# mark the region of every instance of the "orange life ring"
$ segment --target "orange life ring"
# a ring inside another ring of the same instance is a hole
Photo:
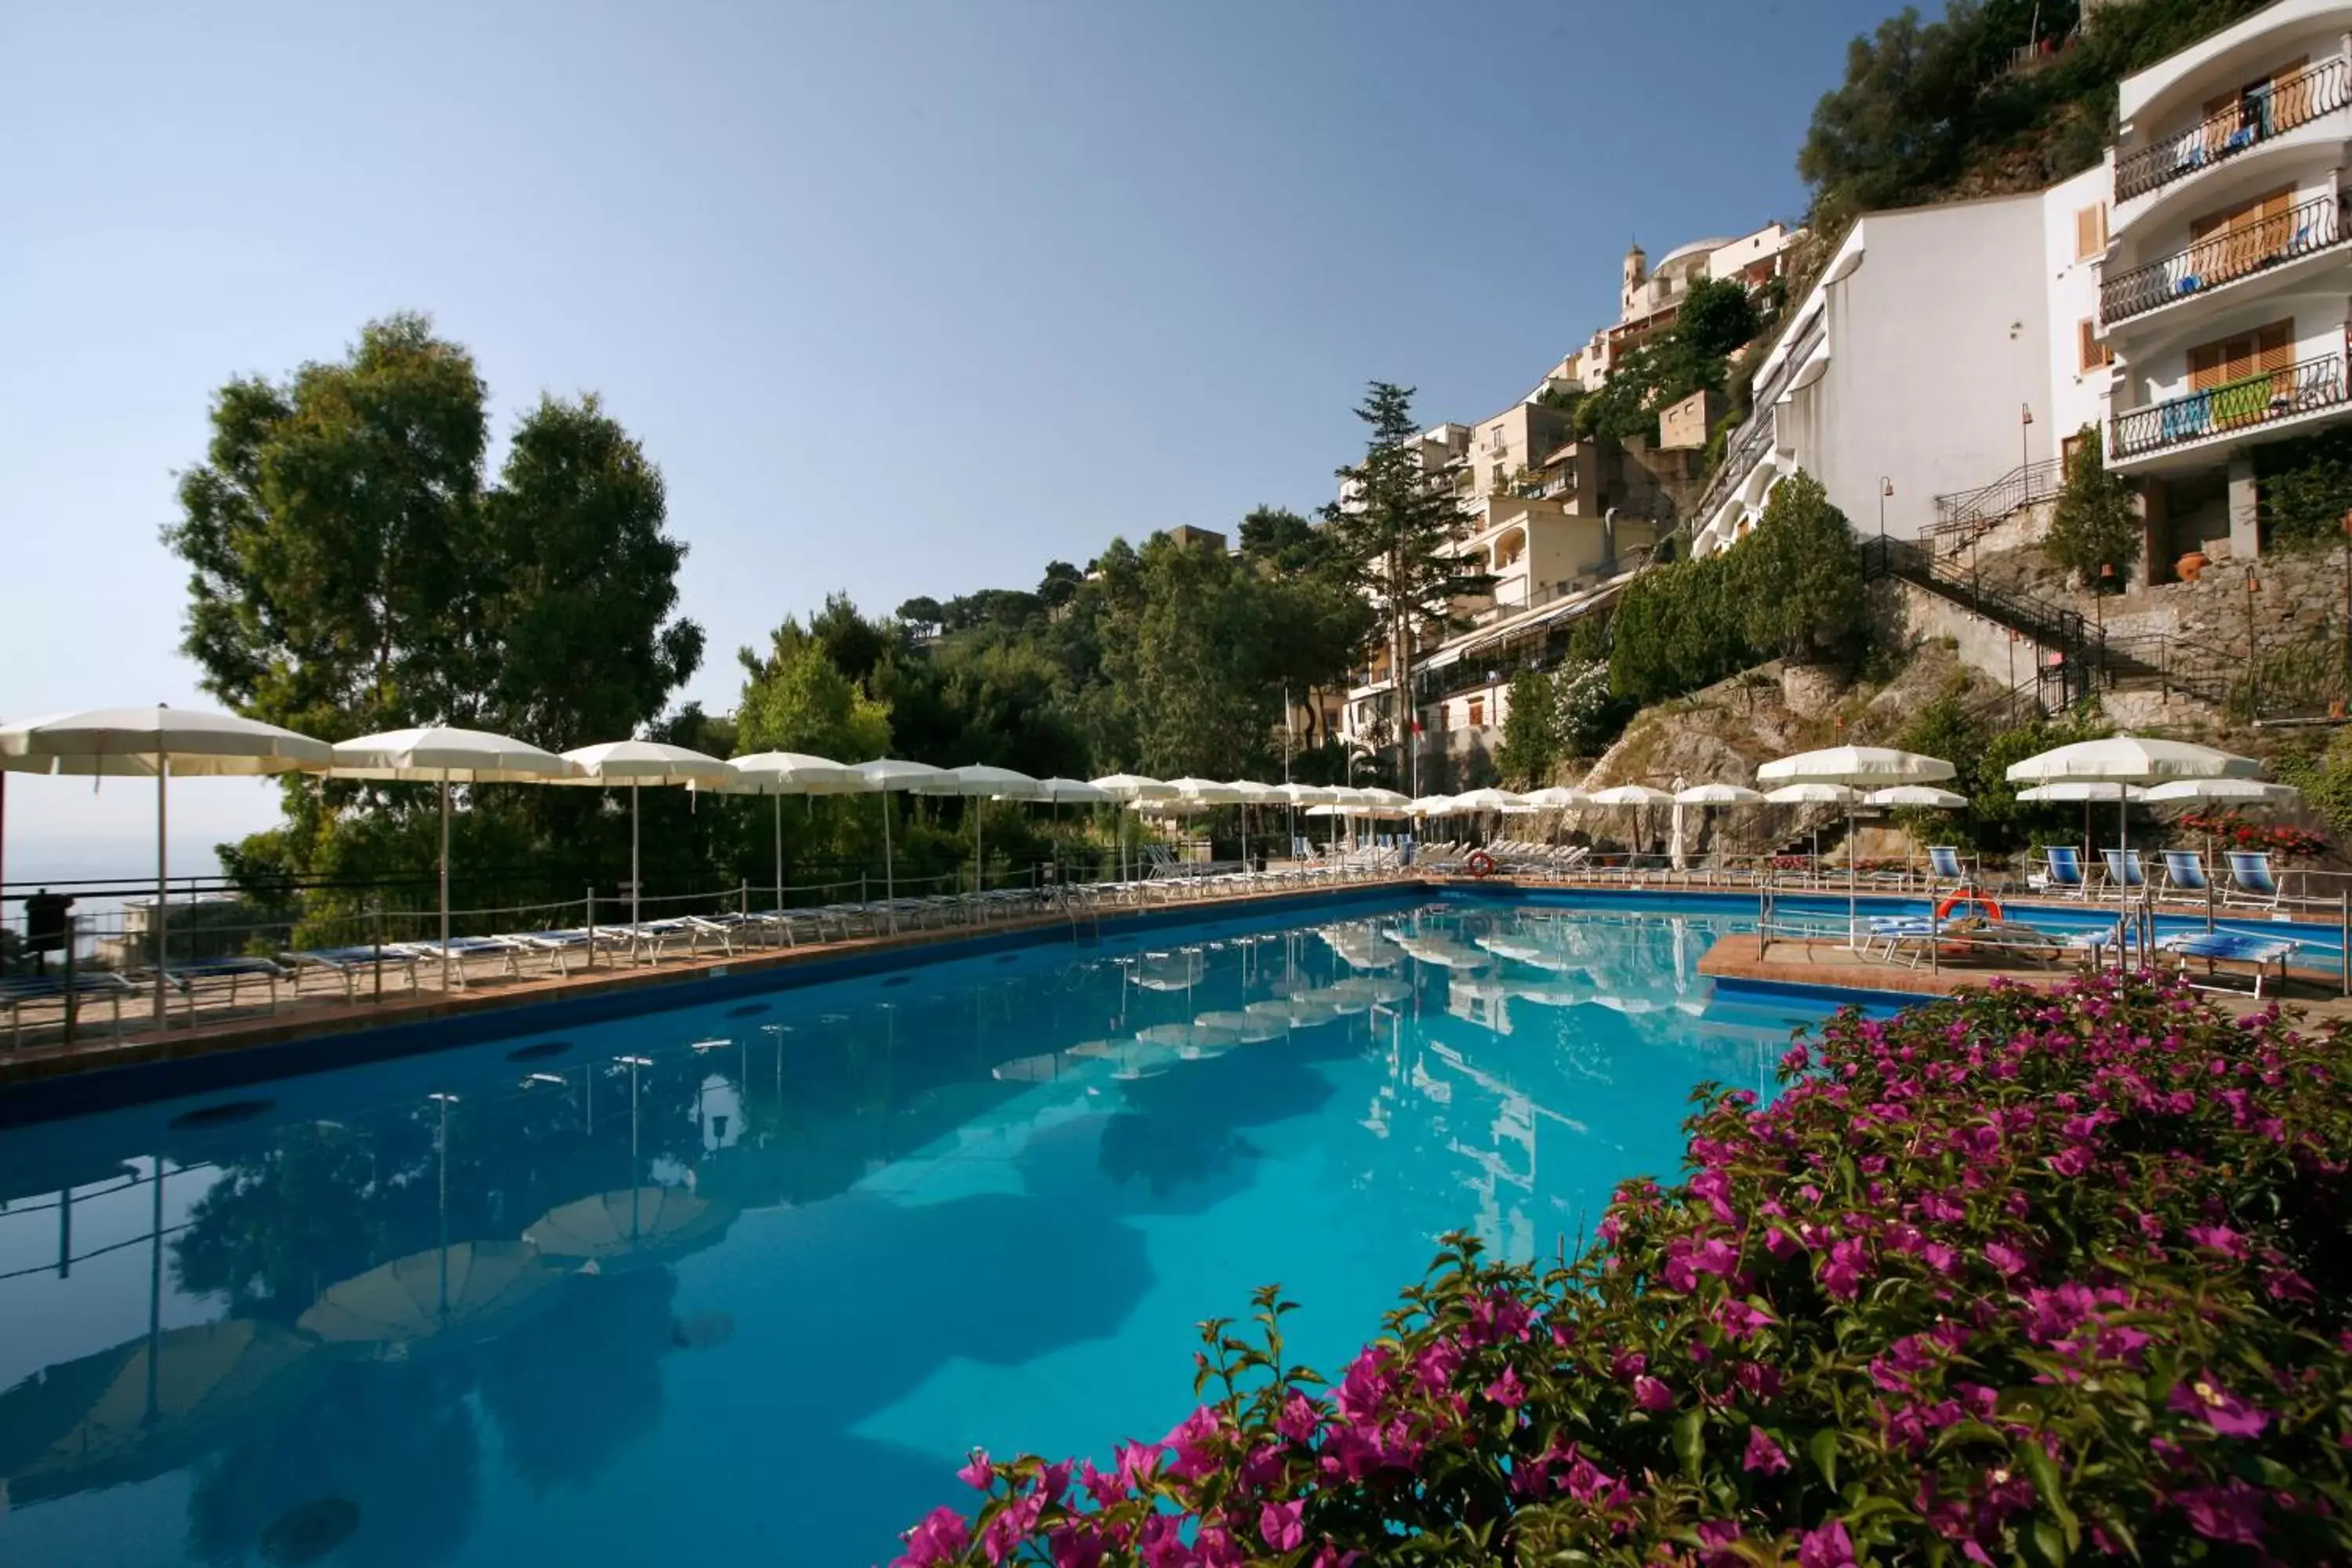
[[[1482,878],[1491,875],[1497,869],[1497,864],[1491,855],[1481,848],[1472,852],[1465,859],[1465,867],[1473,876]]]
[[[1987,918],[1995,921],[2006,919],[2001,907],[1995,899],[1967,889],[1963,889],[1946,896],[1935,910],[1934,920],[1939,923],[1945,921],[1956,908],[1972,904],[1980,906]]]

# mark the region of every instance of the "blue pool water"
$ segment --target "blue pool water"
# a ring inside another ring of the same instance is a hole
[[[1620,1178],[1675,1168],[1690,1087],[1707,1079],[1765,1089],[1800,1012],[1719,1005],[1695,964],[1738,914],[1402,901],[1309,924],[1225,922],[1004,951],[44,1125],[0,1137],[0,1563],[72,1568],[311,1561],[397,1568],[698,1560],[870,1563],[930,1504],[967,1498],[951,1476],[968,1447],[1100,1454],[1120,1437],[1159,1435],[1189,1410],[1193,1324],[1278,1279],[1296,1300],[1295,1350],[1327,1366],[1353,1352],[1449,1229],[1468,1228],[1510,1258],[1549,1256],[1589,1228]]]

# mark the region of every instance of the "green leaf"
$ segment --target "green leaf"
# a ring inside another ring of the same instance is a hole
[[[1673,1439],[1675,1450],[1681,1460],[1685,1475],[1694,1480],[1698,1478],[1704,1452],[1703,1429],[1705,1415],[1704,1409],[1695,1407],[1684,1413],[1675,1422]]]
[[[1815,1468],[1821,1472],[1826,1484],[1833,1490],[1837,1489],[1837,1466],[1839,1448],[1836,1430],[1825,1427],[1816,1432],[1807,1447]]]

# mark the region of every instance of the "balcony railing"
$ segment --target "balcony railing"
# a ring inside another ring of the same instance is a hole
[[[1702,521],[1712,512],[1730,489],[1747,477],[1768,448],[1776,430],[1774,408],[1790,381],[1826,335],[1826,312],[1817,316],[1780,361],[1769,380],[1755,389],[1751,411],[1747,421],[1737,429],[1727,445],[1725,455],[1692,515]]]
[[[2323,195],[2250,225],[2209,237],[2161,260],[2101,280],[2101,321],[2110,325],[2294,258],[2331,247],[2345,237],[2337,197]]]
[[[2264,89],[2246,93],[2228,107],[2116,161],[2114,197],[2118,204],[2149,193],[2299,127],[2352,101],[2352,66],[2339,54],[2272,80]]]
[[[2346,357],[2340,352],[2120,414],[2111,423],[2109,450],[2111,457],[2127,458],[2189,444],[2215,436],[2259,426],[2347,402]]]

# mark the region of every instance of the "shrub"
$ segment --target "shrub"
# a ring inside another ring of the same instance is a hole
[[[911,1531],[904,1563],[1303,1564],[1775,1563],[1838,1568],[1859,1562],[2340,1561],[2352,1552],[2347,1159],[2352,1155],[2345,1033],[2298,1034],[2273,1009],[2234,1022],[2175,984],[2103,974],[2052,994],[2000,986],[1874,1022],[1847,1013],[1783,1058],[1780,1101],[1759,1111],[1746,1091],[1699,1090],[1682,1183],[1623,1185],[1590,1250],[1565,1269],[1495,1266],[1457,1236],[1371,1343],[1330,1384],[1286,1359],[1279,1289],[1258,1293],[1254,1331],[1207,1322],[1196,1383],[1207,1401],[1160,1441],[1122,1445],[1108,1466],[975,1455],[963,1476],[985,1494],[974,1521],[942,1507]]]
[[[2329,852],[2330,846],[2324,837],[2306,829],[2291,826],[2250,823],[2232,812],[2210,814],[2187,813],[2179,817],[2176,826],[2186,832],[2204,835],[2222,842],[2227,848],[2267,851],[2293,858],[2315,858]]]
[[[2075,448],[2068,458],[2047,538],[2047,550],[2055,563],[2079,574],[2093,592],[2121,591],[2129,564],[2138,554],[2143,523],[2127,483],[2105,472],[2097,431],[2085,426]],[[2112,568],[2113,577],[2102,580],[2102,568]]]

